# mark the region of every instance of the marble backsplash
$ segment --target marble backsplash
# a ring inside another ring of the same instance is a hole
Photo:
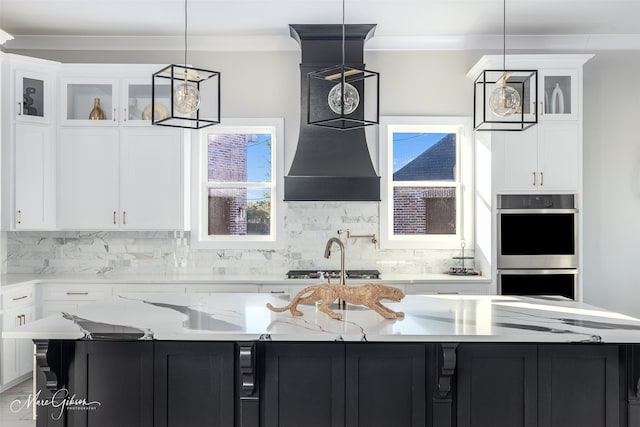
[[[353,234],[378,234],[378,203],[359,203],[315,202],[311,203],[285,203],[284,231],[285,247],[277,250],[239,249],[204,250],[190,247],[190,232],[144,231],[13,231],[3,233],[2,264],[4,273],[21,273],[51,275],[99,275],[199,274],[219,277],[283,277],[289,269],[339,269],[339,257],[337,253],[330,260],[323,257],[324,247],[328,237],[337,236],[337,229],[350,229]],[[457,250],[380,249],[368,239],[347,239],[343,236],[346,248],[346,265],[348,269],[378,269],[384,274],[423,274],[442,273],[459,263],[451,258],[460,254]]]

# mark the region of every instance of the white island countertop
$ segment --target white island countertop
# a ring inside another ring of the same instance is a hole
[[[263,294],[232,294],[198,295],[166,294],[137,294],[127,297],[116,297],[82,306],[67,312],[47,317],[3,333],[2,338],[57,339],[134,340],[143,339],[203,341],[269,340],[278,341],[340,341],[453,342],[462,341],[485,342],[583,342],[640,343],[640,320],[585,304],[556,297],[523,297],[472,295],[408,295],[399,303],[381,302],[388,307],[405,313],[405,319],[387,320],[375,312],[360,306],[348,306],[342,320],[335,320],[317,310],[315,305],[299,305],[304,317],[293,317],[290,312],[276,313],[266,308],[267,301],[279,308],[288,304],[288,297]]]

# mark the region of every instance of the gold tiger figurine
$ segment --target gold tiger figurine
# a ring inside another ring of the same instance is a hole
[[[290,304],[283,307],[275,307],[268,302],[266,307],[275,312],[283,312],[290,309],[292,316],[301,316],[304,314],[297,309],[298,304],[310,303],[322,301],[319,310],[325,313],[334,319],[342,319],[342,314],[334,312],[329,308],[330,304],[339,298],[351,304],[364,306],[375,311],[385,318],[388,319],[404,318],[404,312],[396,312],[382,305],[379,301],[384,299],[399,302],[403,299],[405,295],[400,289],[383,285],[375,284],[368,284],[360,286],[349,286],[333,284],[321,284],[309,286],[303,289],[295,295]]]

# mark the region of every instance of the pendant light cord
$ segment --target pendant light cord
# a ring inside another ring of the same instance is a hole
[[[345,54],[345,0],[342,0],[342,54],[343,76],[343,81],[344,79],[344,66],[346,65]]]
[[[506,70],[506,0],[503,0],[503,70]]]
[[[184,62],[185,68],[187,65],[187,28],[188,24],[187,15],[187,0],[185,0],[184,3],[184,23],[185,27],[184,32]]]

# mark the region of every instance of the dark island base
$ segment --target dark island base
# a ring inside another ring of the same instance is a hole
[[[64,341],[37,341],[37,379],[40,403],[64,387],[77,399],[85,399],[89,404],[69,404],[59,420],[53,419],[62,409],[51,404],[37,406],[37,426],[103,427],[256,426],[272,427],[329,426],[529,427],[640,427],[640,345],[590,344],[424,343],[269,342]]]

